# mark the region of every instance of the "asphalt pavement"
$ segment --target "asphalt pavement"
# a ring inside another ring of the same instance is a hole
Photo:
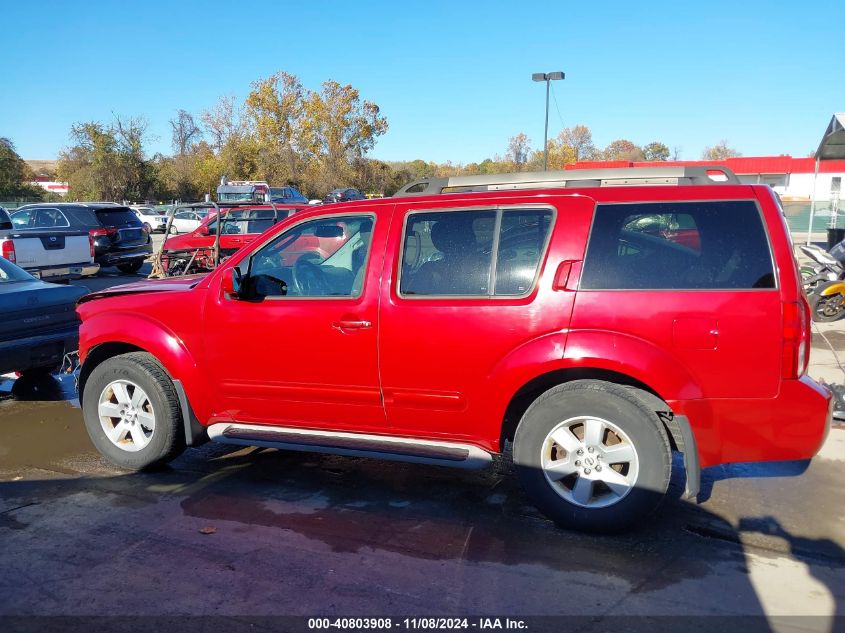
[[[168,468],[152,473],[130,474],[111,467],[99,457],[86,436],[70,377],[43,381],[0,381],[0,616],[113,615],[481,616],[589,615],[580,630],[627,630],[647,620],[619,616],[684,616],[682,629],[713,630],[719,621],[694,616],[750,616],[776,630],[842,631],[845,619],[845,427],[835,426],[819,456],[810,463],[744,464],[707,469],[699,502],[681,500],[684,474],[676,461],[670,494],[655,517],[631,533],[610,538],[559,530],[532,507],[514,479],[508,453],[482,471],[459,471],[439,467],[209,444],[188,451]],[[832,382],[845,380],[838,358],[845,357],[845,324],[832,324],[813,340],[811,374]],[[104,273],[88,285],[93,289],[142,278]]]

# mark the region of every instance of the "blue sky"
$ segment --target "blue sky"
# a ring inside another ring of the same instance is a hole
[[[182,2],[23,2],[0,0],[4,47],[0,59],[0,136],[11,137],[23,158],[53,159],[67,143],[71,123],[90,120],[109,121],[112,115],[145,116],[155,137],[151,150],[170,152],[169,120],[180,107],[198,114],[224,95],[246,96],[250,82],[282,69],[299,76],[305,86],[314,90],[327,78],[354,85],[386,115],[391,128],[378,142],[372,156],[386,160],[419,159],[467,163],[504,152],[510,135],[526,132],[536,148],[543,144],[544,85],[530,81],[531,72],[563,70],[567,79],[555,84],[549,119],[551,137],[565,125],[588,124],[599,147],[621,137],[642,145],[656,139],[681,150],[682,159],[699,159],[702,149],[724,138],[745,155],[791,154],[802,157],[815,148],[832,112],[845,110],[845,43],[841,40],[842,8],[835,2],[724,1],[692,2],[532,2],[366,2]]]

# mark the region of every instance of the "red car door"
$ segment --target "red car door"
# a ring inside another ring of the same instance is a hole
[[[559,196],[474,200],[463,207],[453,200],[432,202],[406,202],[396,206],[386,258],[380,317],[380,365],[387,420],[397,433],[434,438],[471,438],[495,450],[502,419],[493,404],[506,395],[491,392],[491,378],[515,350],[545,335],[556,335],[561,352],[575,293],[551,288],[560,260],[581,260],[594,202],[586,196]]]
[[[215,418],[246,422],[316,428],[374,430],[383,429],[385,418],[379,385],[377,357],[378,309],[378,285],[391,206],[375,206],[370,209],[347,212],[337,211],[307,218],[266,239],[247,255],[235,258],[245,272],[249,263],[252,279],[267,292],[263,299],[243,300],[224,295],[219,288],[210,289],[203,323],[208,372],[215,389]],[[341,246],[325,259],[318,251],[293,258],[287,257],[289,249],[300,249],[306,235],[318,238],[314,242],[343,234],[345,238]],[[283,294],[281,283],[288,285]]]

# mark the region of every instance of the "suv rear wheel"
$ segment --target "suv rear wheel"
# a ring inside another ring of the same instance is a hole
[[[671,472],[671,450],[665,430],[656,415],[639,395],[641,391],[602,381],[579,380],[554,387],[538,398],[525,413],[516,431],[513,450],[514,462],[526,492],[542,512],[563,527],[582,530],[608,532],[620,531],[655,509],[666,493]]]
[[[178,397],[172,381],[154,357],[145,352],[136,352],[110,358],[94,368],[85,384],[83,411],[86,429],[96,448],[113,464],[129,470],[139,470],[167,462],[178,456],[185,448]]]

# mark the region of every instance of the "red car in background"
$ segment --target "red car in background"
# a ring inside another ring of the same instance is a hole
[[[188,233],[167,237],[163,245],[161,262],[164,270],[169,275],[183,274],[187,272],[203,272],[214,268],[213,253],[218,231],[217,209],[207,205],[190,205],[189,209],[207,212],[207,216],[196,229]],[[223,218],[219,231],[219,259],[225,259],[273,225],[295,213],[307,209],[309,205],[287,205],[283,207],[268,205],[221,206],[220,214]]]

